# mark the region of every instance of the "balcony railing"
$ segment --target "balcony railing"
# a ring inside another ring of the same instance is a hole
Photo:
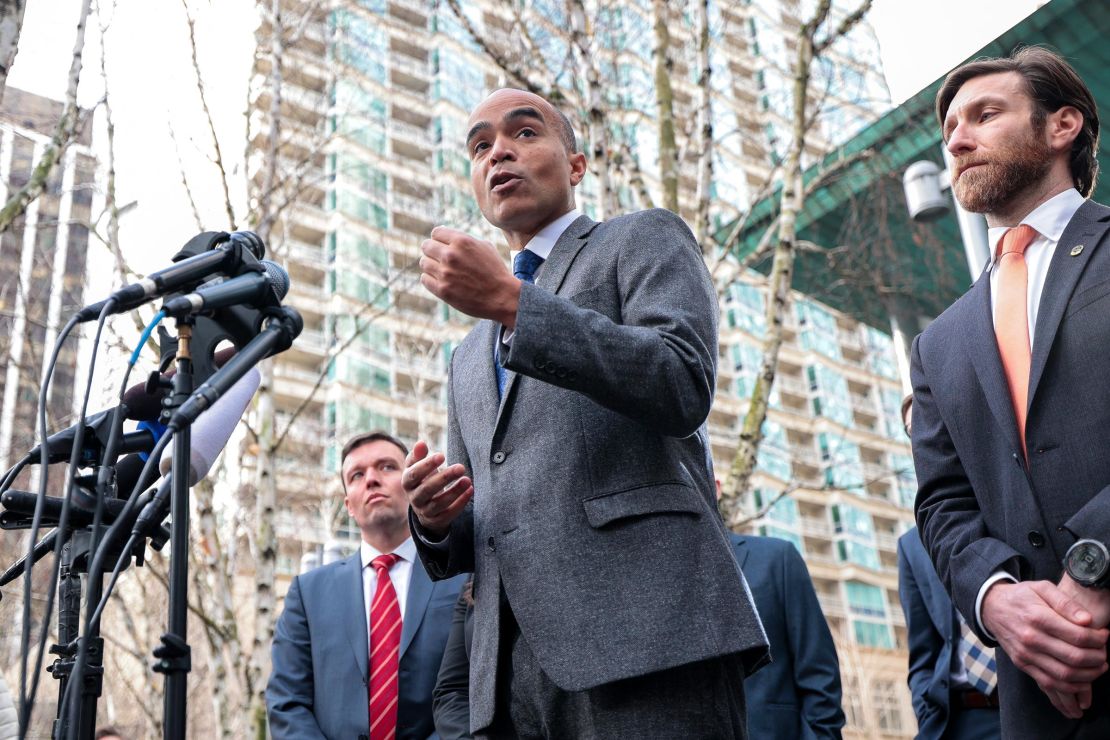
[[[430,65],[426,62],[420,62],[402,53],[394,51],[391,55],[390,63],[392,68],[418,78],[426,81],[430,74]]]
[[[798,379],[783,375],[777,375],[775,379],[775,385],[779,388],[780,392],[788,392],[800,396],[808,398],[810,391],[808,384]]]
[[[833,533],[831,525],[827,519],[812,517],[800,517],[803,534],[817,536],[831,537]]]
[[[303,330],[294,341],[294,346],[303,351],[309,351],[321,354],[325,354],[328,348],[328,343],[325,335],[322,331],[312,330]]]
[[[868,415],[875,416],[878,414],[873,398],[866,396],[850,393],[852,408],[857,411]]]
[[[437,218],[437,210],[426,200],[394,192],[391,196],[391,201],[393,208],[422,220],[434,222]]]
[[[322,269],[327,268],[327,260],[325,251],[323,247],[309,244],[296,240],[287,239],[285,243],[285,248],[289,257],[302,263]]]
[[[857,351],[863,351],[863,345],[858,333],[841,330],[839,332],[839,342],[842,347]]]
[[[387,120],[386,128],[389,134],[424,147],[429,146],[430,135],[428,127],[422,127],[399,120],[395,118],[391,118]]]

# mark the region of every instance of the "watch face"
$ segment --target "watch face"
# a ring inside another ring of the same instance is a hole
[[[1081,584],[1088,585],[1099,582],[1106,573],[1110,564],[1108,560],[1106,549],[1091,541],[1080,541],[1071,548],[1067,555],[1067,571],[1072,578]]]

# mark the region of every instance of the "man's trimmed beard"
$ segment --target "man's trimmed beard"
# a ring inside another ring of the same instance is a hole
[[[959,203],[965,210],[975,213],[999,213],[1021,193],[1040,182],[1047,176],[1052,164],[1052,150],[1043,140],[1043,123],[1039,128],[1034,121],[1032,129],[1025,141],[995,149],[987,160],[981,160],[973,153],[956,160],[957,167],[962,167],[966,162],[981,163],[978,167],[962,172],[954,184],[953,191]]]

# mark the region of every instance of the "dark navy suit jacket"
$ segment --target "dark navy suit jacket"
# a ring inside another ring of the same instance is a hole
[[[1110,430],[1110,394],[1105,391],[1110,373],[1110,208],[1088,201],[1081,205],[1063,232],[1050,261],[1034,327],[1025,436],[1028,455],[1025,459],[992,324],[990,276],[985,271],[966,294],[940,315],[914,341],[911,351],[911,376],[913,387],[913,452],[919,487],[915,509],[923,543],[958,611],[971,618],[981,587],[995,571],[1004,570],[1019,580],[1060,580],[1065,552],[1080,537],[1110,542],[1110,458],[1105,449]],[[1081,720],[1066,720],[1034,682],[998,650],[999,689],[1005,737],[1110,737],[1110,674],[1095,681],[1092,707]],[[993,644],[980,629],[980,637]]]
[[[903,534],[898,541],[899,598],[905,615],[909,647],[909,665],[908,682],[919,731],[918,740],[940,739],[943,735],[949,719],[949,683],[958,631],[955,610],[936,573],[915,527]]]
[[[750,738],[840,738],[845,719],[841,706],[841,683],[838,659],[833,639],[819,603],[806,565],[795,547],[787,541],[769,537],[747,536],[730,533],[735,556],[748,582],[770,645],[772,662],[747,678],[744,683],[745,701],[748,708],[748,728]]]
[[[286,596],[283,612],[277,623],[272,648],[272,671],[265,695],[272,738],[351,740],[368,736],[368,635],[360,554],[356,553],[346,559],[295,577]],[[414,560],[401,630],[397,740],[434,737],[431,702],[433,690],[463,577],[432,583],[418,558]]]

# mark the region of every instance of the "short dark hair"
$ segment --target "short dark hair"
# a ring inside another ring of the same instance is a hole
[[[116,737],[123,738],[122,733],[113,726],[107,725],[99,728],[95,731],[94,740],[100,740],[104,738]]]
[[[384,441],[390,443],[399,448],[404,456],[408,456],[408,448],[399,440],[393,436],[383,431],[376,430],[371,432],[361,433],[349,439],[342,448],[340,466],[344,463],[347,456],[355,449],[364,445],[377,441]]]
[[[569,118],[560,110],[552,104],[548,103],[557,116],[556,125],[561,129],[560,134],[566,148],[569,153],[576,153],[578,150],[576,136]]]
[[[1083,115],[1083,126],[1072,145],[1069,166],[1075,187],[1086,198],[1093,193],[1099,169],[1097,158],[1099,139],[1099,122],[1097,106],[1089,89],[1070,64],[1059,54],[1040,46],[1018,47],[1009,57],[979,59],[958,67],[947,76],[936,97],[936,115],[942,127],[950,105],[960,88],[971,79],[987,75],[1011,72],[1016,72],[1024,79],[1027,93],[1034,102],[1033,122],[1037,129],[1042,128],[1048,115],[1067,105],[1075,108]]]

